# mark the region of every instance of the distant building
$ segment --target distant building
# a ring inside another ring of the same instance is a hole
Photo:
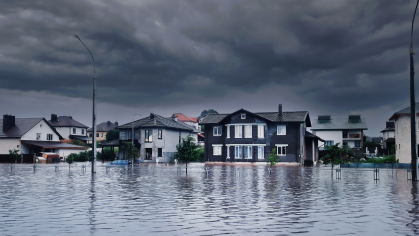
[[[393,121],[395,125],[395,149],[396,159],[399,159],[399,163],[411,163],[411,141],[410,110],[410,106],[395,113],[390,117],[389,121]],[[418,129],[419,125],[417,124],[419,112],[419,103],[416,103],[416,121],[415,123],[417,127],[415,127],[417,135],[417,141],[419,140],[418,137],[419,134]]]
[[[60,142],[63,138],[50,124],[45,118],[15,118],[15,116],[9,115],[4,115],[2,120],[0,118],[0,154],[9,154],[9,150],[18,149],[20,154],[35,154],[35,156],[41,156],[43,152],[50,152],[55,153],[62,157],[66,157],[71,153],[83,151],[87,148],[84,147]]]
[[[51,114],[51,120],[49,120],[50,125],[55,128],[60,135],[66,140],[77,139],[81,140],[85,142],[92,139],[87,137],[87,126],[75,120],[70,116],[58,116],[55,114]]]
[[[188,116],[181,113],[176,113],[171,117],[177,117],[178,120],[184,123],[194,127],[197,129],[201,130],[201,128],[198,123],[198,118],[192,118]]]
[[[385,129],[381,131],[382,135],[382,147],[384,154],[389,155],[391,154],[392,150],[391,150],[394,145],[395,147],[395,125],[394,121],[387,121],[386,123],[386,127]]]
[[[124,150],[121,148],[124,141],[131,142],[134,137],[134,145],[140,149],[140,158],[141,162],[156,162],[157,159],[160,162],[169,162],[173,161],[173,156],[176,151],[176,145],[182,142],[182,139],[191,136],[197,141],[198,139],[198,135],[201,131],[192,126],[186,124],[180,121],[175,117],[166,118],[156,114],[152,113],[147,117],[116,127],[120,130],[119,145],[119,159],[126,159]],[[132,135],[132,129],[134,129],[134,135]]]
[[[205,160],[213,162],[266,162],[269,154],[275,149],[281,163],[282,162],[291,162],[300,163],[305,162],[309,165],[318,160],[318,141],[322,139],[306,131],[306,127],[311,127],[311,123],[308,111],[282,112],[282,104],[279,104],[278,111],[270,112],[258,112],[256,113],[241,109],[229,114],[209,114],[199,123],[205,126]]]
[[[363,142],[364,130],[368,130],[366,119],[361,117],[360,115],[349,115],[348,118],[333,118],[329,115],[319,115],[317,119],[313,119],[311,130],[314,134],[321,138],[325,140],[325,142],[319,142],[319,146],[322,150],[325,145],[333,145],[339,143],[340,148],[341,147],[346,145],[352,148],[359,148],[359,149],[363,147]]]
[[[97,141],[101,141],[106,140],[106,136],[107,132],[114,129],[118,126],[118,122],[113,123],[109,121],[105,122],[103,122],[99,124],[95,127],[97,127],[96,139]],[[90,138],[92,138],[93,130],[94,129],[90,128],[87,131],[87,136]],[[91,143],[91,140],[89,140],[88,143]]]

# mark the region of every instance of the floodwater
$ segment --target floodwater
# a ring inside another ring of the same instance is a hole
[[[293,234],[320,235],[411,235],[419,233],[419,207],[418,184],[407,180],[405,170],[391,172],[381,168],[379,181],[374,181],[372,169],[342,169],[340,180],[336,178],[336,173],[328,167],[301,168],[297,167],[274,167],[270,176],[266,166],[210,166],[207,174],[204,164],[188,164],[188,176],[185,175],[185,166],[167,166],[163,164],[106,168],[99,162],[97,172],[93,178],[88,167],[84,173],[81,163],[73,164],[70,172],[67,164],[61,163],[57,171],[54,165],[37,165],[35,172],[32,165],[16,165],[12,171],[9,163],[0,165],[0,235],[222,235],[226,234],[249,235],[288,235]]]

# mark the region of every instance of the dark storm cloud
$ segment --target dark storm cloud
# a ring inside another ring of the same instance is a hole
[[[78,34],[94,54],[98,73],[99,101],[110,103],[147,106],[195,103],[221,96],[234,91],[256,92],[260,88],[272,83],[293,88],[307,100],[337,110],[364,109],[406,100],[409,33],[409,26],[414,7],[413,1],[358,1],[354,0],[292,1],[113,1],[35,1],[0,2],[0,86],[4,89],[27,91],[41,91],[73,97],[90,97],[92,68],[90,56],[73,35]]]

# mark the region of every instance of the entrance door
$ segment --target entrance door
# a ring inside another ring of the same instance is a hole
[[[145,148],[145,153],[146,151],[145,156],[145,160],[152,160],[152,148]]]

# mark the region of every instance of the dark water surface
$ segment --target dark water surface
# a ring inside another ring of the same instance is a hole
[[[406,170],[399,170],[397,178],[384,169],[380,170],[380,181],[374,181],[372,169],[342,169],[342,180],[332,179],[330,167],[322,167],[301,169],[297,167],[274,167],[270,176],[265,166],[248,167],[226,166],[211,166],[207,177],[203,164],[190,164],[187,177],[183,167],[180,173],[177,167],[161,165],[112,168],[107,169],[99,162],[96,175],[92,178],[89,167],[84,174],[80,163],[72,166],[70,173],[67,164],[59,164],[59,171],[55,172],[55,165],[37,165],[36,171],[29,165],[17,165],[12,172],[9,165],[0,164],[0,235],[221,235],[226,234],[249,235],[287,235],[296,233],[310,235],[413,235],[418,233],[419,208],[418,185],[406,180]]]

